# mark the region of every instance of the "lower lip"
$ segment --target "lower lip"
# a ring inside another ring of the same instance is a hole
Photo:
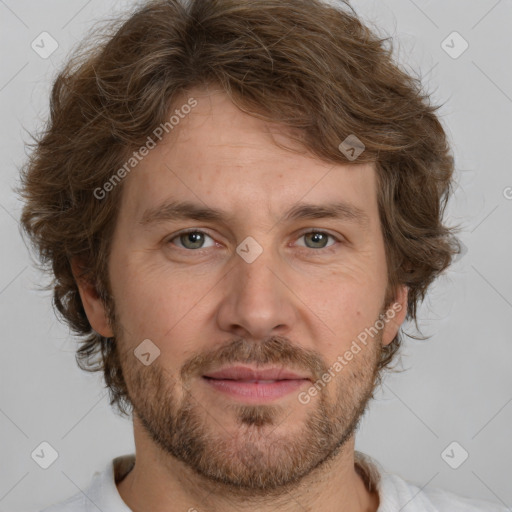
[[[282,380],[271,382],[252,382],[232,380],[215,379],[202,377],[208,385],[221,392],[235,398],[239,398],[245,401],[258,402],[270,401],[284,396],[297,390],[309,381],[306,379],[286,380]]]

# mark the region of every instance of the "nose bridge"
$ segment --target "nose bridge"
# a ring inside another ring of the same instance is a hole
[[[266,249],[252,261],[241,258],[235,271],[236,275],[236,282],[240,283],[239,292],[257,300],[260,297],[266,294],[271,294],[267,299],[276,300],[280,291],[276,289],[282,285],[275,275],[276,271],[280,266],[278,259],[271,249]]]
[[[218,321],[223,330],[244,330],[243,335],[249,335],[256,338],[260,338],[270,335],[274,329],[278,327],[282,329],[293,325],[293,304],[288,295],[290,293],[284,283],[286,278],[278,276],[284,267],[278,252],[270,248],[263,248],[253,239],[246,240],[237,247],[237,256],[239,260],[230,273],[226,276],[225,289],[218,313]]]
[[[280,267],[279,259],[273,250],[269,246],[257,254],[258,250],[254,245],[256,243],[249,240],[241,244],[237,250],[240,258],[235,273],[234,292],[238,298],[237,303],[242,306],[246,304],[258,307],[263,314],[264,309],[272,310],[281,299],[283,285],[275,275]],[[247,253],[242,252],[248,249]],[[245,258],[250,255],[251,257]]]

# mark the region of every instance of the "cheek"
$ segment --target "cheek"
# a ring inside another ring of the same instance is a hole
[[[343,272],[334,272],[326,279],[316,281],[316,286],[303,286],[301,296],[314,314],[326,328],[322,331],[327,334],[327,338],[323,337],[327,346],[325,350],[333,354],[350,345],[352,341],[367,328],[374,325],[383,306],[385,293],[385,279],[381,279],[379,275],[372,275],[367,269],[343,269]]]
[[[127,257],[118,259],[117,265],[112,267],[111,278],[117,313],[131,343],[136,344],[139,339],[153,339],[164,349],[164,340],[177,336],[186,344],[187,334],[198,328],[203,297],[214,284],[214,280],[210,283],[205,276],[194,275],[191,279],[190,270],[182,271],[171,269],[169,265],[149,265],[144,263],[141,257]]]

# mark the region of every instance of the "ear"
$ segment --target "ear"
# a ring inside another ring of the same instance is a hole
[[[77,258],[71,261],[72,272],[78,287],[83,306],[90,324],[95,331],[102,336],[107,337],[113,337],[114,334],[108,321],[108,316],[105,308],[94,285],[82,275],[83,266]]]
[[[401,325],[405,319],[407,312],[407,308],[408,288],[404,285],[399,285],[396,289],[394,296],[394,300],[384,314],[383,320],[385,323],[382,333],[382,345],[385,346],[391,343],[397,334]]]

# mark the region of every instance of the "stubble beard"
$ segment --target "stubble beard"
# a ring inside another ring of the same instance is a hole
[[[382,352],[380,331],[324,388],[320,384],[317,396],[306,405],[296,402],[297,407],[307,407],[309,412],[302,426],[290,425],[289,433],[285,427],[290,412],[276,404],[249,405],[231,402],[226,404],[226,411],[216,412],[208,411],[208,404],[200,401],[194,391],[194,380],[191,376],[200,374],[199,369],[208,364],[226,362],[292,365],[299,362],[319,378],[328,368],[318,354],[307,353],[279,337],[272,337],[259,344],[249,343],[243,339],[236,340],[212,353],[193,356],[183,366],[178,378],[160,365],[158,359],[149,366],[144,366],[131,354],[122,358],[122,367],[134,413],[152,440],[163,452],[181,461],[206,481],[223,486],[230,494],[277,496],[292,489],[305,477],[336,457],[355,432],[374,391],[379,371],[377,366]],[[233,422],[233,417],[237,427],[224,428],[221,421]]]

